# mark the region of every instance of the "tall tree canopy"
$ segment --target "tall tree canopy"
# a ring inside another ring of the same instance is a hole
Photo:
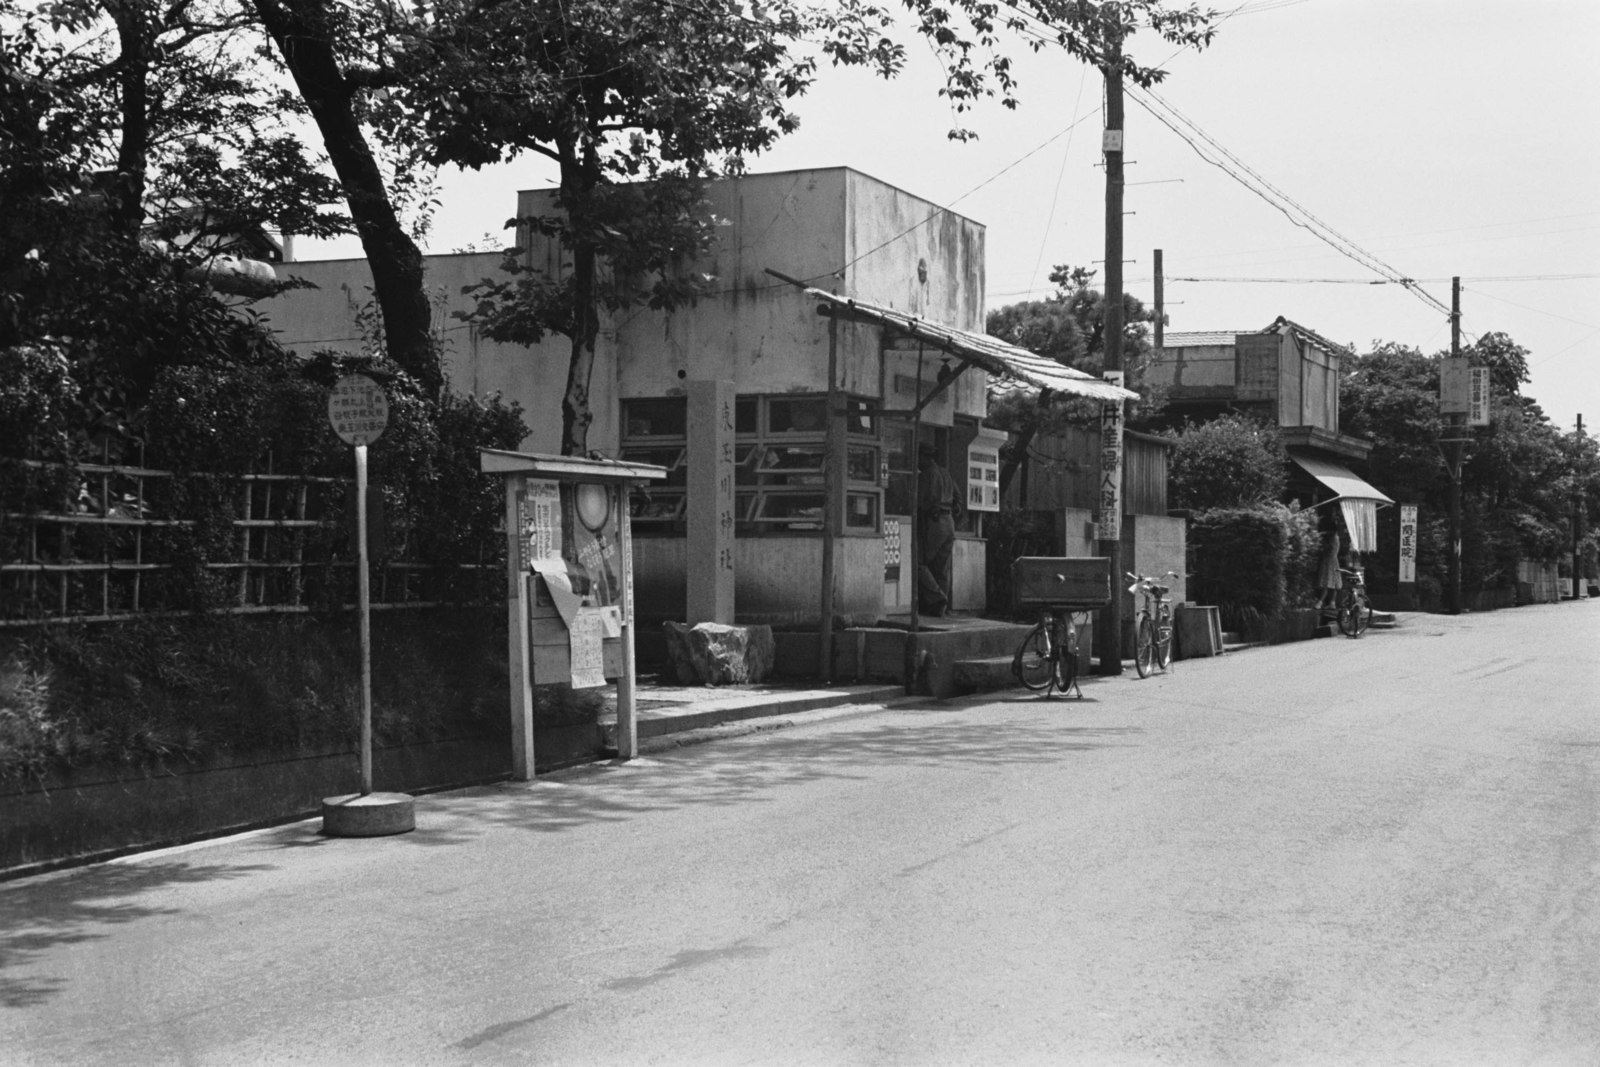
[[[707,281],[680,269],[707,245],[711,230],[699,201],[699,182],[739,167],[797,122],[788,105],[816,76],[819,58],[838,64],[870,64],[886,76],[899,72],[905,54],[895,13],[910,12],[910,35],[921,35],[946,64],[945,95],[959,115],[984,96],[999,95],[1008,107],[1017,103],[1008,48],[1059,46],[1083,61],[1113,64],[1142,85],[1160,80],[1160,70],[1137,62],[1120,44],[1143,27],[1169,42],[1200,47],[1210,41],[1213,12],[1143,0],[1106,4],[1030,0],[1005,12],[986,0],[786,1],[749,5],[738,0],[536,0],[515,4],[486,0],[383,1],[358,14],[330,0],[252,0],[319,125],[369,257],[391,351],[402,364],[419,368],[429,357],[420,258],[384,202],[385,188],[365,133],[409,150],[418,164],[478,166],[529,151],[559,163],[558,215],[524,221],[528,231],[559,239],[571,259],[557,278],[523,275],[478,289],[481,321],[494,337],[527,341],[555,331],[572,339],[568,379],[563,405],[563,451],[584,452],[589,421],[588,396],[600,310],[642,303],[667,309],[694,299]]]
[[[981,0],[564,0],[49,0],[0,0],[8,25],[6,146],[44,166],[75,140],[99,145],[109,224],[129,234],[145,226],[151,176],[172,174],[218,233],[258,215],[288,232],[325,234],[347,224],[362,238],[389,356],[433,395],[442,384],[419,248],[402,210],[435,165],[477,166],[532,151],[558,161],[559,213],[527,224],[564,243],[572,264],[559,278],[522,278],[481,291],[489,329],[525,339],[556,331],[572,338],[563,448],[584,451],[593,345],[600,309],[642,303],[669,308],[693,299],[706,281],[682,269],[710,240],[698,183],[738,168],[797,123],[789,104],[815,80],[820,63],[867,64],[888,77],[901,69],[908,40],[929,45],[945,64],[944,96],[959,117],[984,96],[1017,105],[1011,51],[1054,47],[1147,85],[1162,78],[1159,68],[1138,62],[1123,43],[1141,31],[1178,45],[1203,47],[1211,38],[1214,12],[1151,1],[1028,0],[1006,8]],[[312,183],[306,150],[269,120],[298,110],[311,117],[349,218],[319,210],[332,193]],[[247,23],[272,45],[259,52],[237,47]],[[0,262],[0,272],[38,272],[15,254]],[[284,78],[258,64],[275,56]],[[56,144],[39,155],[41,131]],[[148,167],[156,156],[183,166]],[[35,172],[34,186],[55,188]]]
[[[80,386],[73,394],[83,409],[71,422],[114,430],[137,416],[157,375],[167,366],[249,361],[263,354],[261,333],[189,276],[254,229],[326,236],[344,230],[344,217],[321,206],[338,198],[338,188],[304,149],[290,125],[299,101],[281,96],[260,78],[239,11],[218,0],[158,3],[153,0],[0,0],[6,47],[0,51],[0,276],[0,348],[43,344],[66,360]]]
[[[986,332],[1002,340],[1099,377],[1104,367],[1105,294],[1091,287],[1094,270],[1058,264],[1048,277],[1058,290],[1043,300],[1019,302],[988,313]],[[1002,489],[1010,483],[1034,435],[1053,432],[1068,423],[1098,423],[1101,405],[1097,402],[1021,391],[999,391],[991,398],[990,421],[1019,434],[1017,442],[1007,446],[1000,478]],[[1155,316],[1135,296],[1123,294],[1123,363],[1128,386],[1141,394],[1128,416],[1133,423],[1156,414],[1163,398],[1145,378],[1154,354],[1149,327]]]
[[[1503,587],[1513,582],[1518,559],[1555,559],[1571,551],[1576,508],[1600,515],[1600,464],[1595,463],[1593,442],[1553,426],[1535,401],[1520,391],[1528,379],[1527,351],[1503,333],[1488,333],[1461,351],[1470,361],[1491,370],[1491,425],[1472,429],[1462,473],[1463,522],[1462,581],[1467,589]],[[1370,479],[1400,502],[1418,504],[1422,524],[1418,563],[1422,583],[1436,590],[1445,573],[1448,477],[1437,444],[1443,425],[1438,409],[1440,362],[1446,353],[1429,354],[1394,344],[1377,344],[1372,351],[1345,363],[1340,392],[1341,430],[1371,438]],[[1380,551],[1372,562],[1379,577],[1393,580],[1392,523],[1380,523]]]

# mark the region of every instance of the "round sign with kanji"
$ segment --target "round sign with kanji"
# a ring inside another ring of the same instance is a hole
[[[350,445],[367,445],[376,441],[387,427],[389,402],[386,393],[378,383],[364,375],[355,374],[342,377],[334,387],[328,401],[328,414],[331,427],[341,440]]]

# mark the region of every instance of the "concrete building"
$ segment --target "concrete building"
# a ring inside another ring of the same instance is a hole
[[[591,391],[589,446],[602,454],[667,467],[666,485],[636,495],[632,509],[637,603],[641,618],[813,625],[826,615],[861,624],[910,611],[914,572],[909,560],[918,443],[932,441],[968,502],[954,557],[953,608],[971,612],[985,608],[984,515],[1000,507],[992,487],[1002,435],[983,427],[989,375],[1091,396],[1122,396],[1117,388],[984,336],[984,226],[847,167],[751,175],[711,183],[707,206],[722,224],[713,253],[693,267],[715,278],[711,294],[673,314],[634,308],[603,318]],[[570,342],[558,335],[530,348],[490,342],[452,314],[471,305],[460,289],[500,271],[498,253],[428,257],[427,268],[452,389],[479,395],[496,392],[522,405],[530,430],[523,451],[557,452]],[[287,345],[306,352],[357,344],[370,281],[364,260],[282,265],[319,288],[287,291],[264,309]],[[524,233],[526,263],[559,274],[564,268],[559,245]],[[551,191],[524,191],[517,198],[518,218],[553,213]]]

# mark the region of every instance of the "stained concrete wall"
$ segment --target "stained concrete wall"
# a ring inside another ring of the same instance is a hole
[[[739,539],[735,545],[737,577],[735,591],[736,618],[739,623],[816,626],[820,620],[822,541],[818,536],[796,535]],[[643,622],[683,618],[686,609],[685,540],[678,538],[637,538],[633,541],[635,562],[635,604]],[[870,622],[881,615],[884,563],[881,537],[840,537],[836,542],[834,602],[835,615],[853,622]]]
[[[828,321],[799,289],[765,273],[768,267],[816,286],[961,328],[982,331],[984,315],[984,226],[846,167],[752,175],[710,184],[707,205],[722,224],[712,253],[694,268],[715,277],[714,293],[673,314],[638,308],[603,318],[591,388],[590,447],[611,455],[619,448],[619,399],[683,395],[688,380],[730,380],[741,393],[821,392],[827,388]],[[523,451],[558,452],[570,342],[559,335],[529,347],[490,342],[453,314],[473,306],[461,288],[500,273],[498,253],[425,257],[428,285],[435,302],[435,325],[446,341],[446,370],[451,388],[478,396],[494,390],[522,405],[529,432]],[[319,288],[288,292],[261,305],[286,343],[300,351],[361,347],[358,313],[370,302],[370,275],[364,259],[280,264],[280,274],[304,277]],[[747,621],[814,614],[822,542],[815,536],[745,538],[738,541],[737,614]],[[893,354],[885,365],[879,328],[841,321],[837,340],[841,383],[848,392],[895,401],[895,375],[916,379],[916,352]],[[882,612],[882,539],[842,537],[840,545],[838,612],[875,617]],[[638,588],[683,608],[682,546],[643,537],[635,540]],[[925,421],[950,426],[956,414],[982,417],[986,412],[986,376],[968,371],[950,388],[951,400],[928,411]],[[956,606],[970,609],[983,606],[983,546],[965,547],[956,560]],[[522,235],[526,263],[559,276],[567,268],[559,245]],[[551,213],[552,190],[519,192],[515,206],[518,217]],[[930,356],[922,367],[923,381],[932,382],[940,361]]]
[[[799,289],[766,273],[769,268],[814,286],[909,312],[938,323],[982,331],[984,295],[984,227],[847,167],[748,175],[708,186],[708,209],[721,222],[713,250],[693,267],[715,278],[711,294],[672,314],[636,309],[608,321],[597,346],[597,377],[603,365],[615,368],[621,398],[681,395],[688,379],[732,380],[740,393],[820,392],[827,389],[828,321]],[[840,380],[844,390],[875,398],[885,394],[879,328],[842,322],[837,333]],[[953,414],[982,416],[986,411],[985,376],[968,373],[953,386],[954,406],[936,421],[947,424]],[[549,242],[529,238],[528,265],[560,271],[560,252]],[[525,191],[518,198],[518,216],[549,214],[553,209],[551,191]],[[933,359],[925,370],[929,381],[938,365]]]
[[[1233,345],[1197,345],[1164,348],[1159,360],[1153,361],[1147,372],[1147,378],[1151,385],[1167,386],[1173,399],[1222,397],[1232,395],[1236,381],[1236,357]]]

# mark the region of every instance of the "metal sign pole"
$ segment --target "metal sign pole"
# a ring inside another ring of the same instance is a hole
[[[414,800],[407,794],[373,792],[373,734],[368,523],[368,445],[377,440],[387,427],[389,408],[388,396],[377,382],[363,375],[346,375],[336,383],[327,401],[330,426],[340,439],[353,447],[356,471],[355,488],[356,541],[361,690],[360,751],[360,793],[322,799],[323,833],[334,837],[367,837],[403,833],[415,829]]]
[[[372,755],[372,695],[369,562],[368,554],[367,473],[367,445],[358,443],[354,448],[356,476],[358,563],[358,599],[360,642],[362,700],[361,739],[361,796],[369,796],[373,790]]]

